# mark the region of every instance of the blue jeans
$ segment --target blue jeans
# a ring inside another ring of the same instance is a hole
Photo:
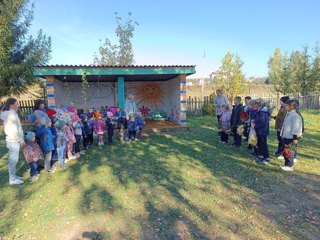
[[[39,174],[38,167],[38,166],[37,162],[31,162],[30,164],[29,162],[30,170],[30,177],[32,177],[38,174]]]
[[[19,159],[20,143],[16,142],[7,142],[8,154],[9,172],[9,179],[10,181],[14,181],[16,178],[16,166],[18,162]]]
[[[65,142],[59,147],[57,147],[57,152],[59,164],[62,166],[65,164],[65,156],[66,144]]]

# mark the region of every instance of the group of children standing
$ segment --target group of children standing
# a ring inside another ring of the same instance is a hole
[[[142,117],[141,113],[131,114],[127,120],[125,111],[119,111],[119,108],[114,114],[107,109],[104,111],[88,111],[84,113],[73,108],[59,109],[54,110],[50,109],[45,109],[44,101],[38,99],[35,103],[35,112],[27,117],[30,124],[27,128],[27,132],[23,134],[20,121],[15,110],[9,109],[1,112],[1,117],[5,123],[5,133],[11,135],[17,135],[17,138],[23,147],[23,154],[30,168],[30,180],[35,181],[39,178],[40,170],[39,164],[40,160],[44,160],[44,171],[51,173],[55,171],[55,164],[56,160],[61,167],[65,169],[67,161],[75,159],[85,154],[85,150],[94,145],[94,133],[97,137],[98,146],[104,145],[104,135],[106,131],[108,135],[108,144],[113,144],[113,137],[115,129],[118,128],[121,142],[135,140],[143,136],[145,123]],[[10,184],[21,184],[23,181],[17,178],[14,171],[10,180]],[[19,154],[15,153],[18,148],[17,147],[11,151],[14,161],[14,170]],[[17,103],[16,99],[12,105],[10,101],[8,106],[15,107]],[[12,118],[10,114],[15,116],[14,124],[9,123]],[[15,125],[14,128],[18,128],[20,132],[14,131],[11,125]],[[18,119],[20,124],[17,125]]]
[[[256,162],[266,164],[270,163],[270,158],[267,140],[269,133],[269,123],[271,118],[275,118],[275,128],[277,132],[278,144],[278,148],[275,154],[278,159],[285,159],[285,165],[280,167],[282,170],[289,171],[293,171],[293,165],[297,155],[297,144],[303,133],[303,119],[298,110],[299,104],[298,100],[291,99],[287,96],[283,96],[280,100],[280,108],[277,116],[273,117],[271,116],[271,112],[266,103],[261,98],[257,99],[252,99],[249,96],[245,98],[245,106],[242,105],[241,101],[241,97],[234,97],[234,104],[231,111],[229,104],[222,105],[222,113],[218,117],[220,128],[219,134],[220,134],[222,144],[228,143],[229,135],[232,135],[234,141],[232,145],[236,147],[240,147],[242,143],[242,136],[245,136],[245,141],[249,142],[248,149],[253,151],[250,154]]]

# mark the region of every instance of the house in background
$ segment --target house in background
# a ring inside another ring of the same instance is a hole
[[[46,79],[48,103],[48,108],[54,108],[67,105],[71,105],[79,109],[88,109],[93,108],[100,109],[101,106],[118,106],[123,109],[126,94],[132,94],[138,109],[146,117],[151,111],[160,110],[166,112],[172,121],[180,125],[186,125],[186,77],[195,73],[195,66],[121,66],[69,65],[47,65],[45,66],[35,66],[33,75]],[[82,79],[85,74],[90,87],[86,91],[87,98],[86,103],[82,96]]]

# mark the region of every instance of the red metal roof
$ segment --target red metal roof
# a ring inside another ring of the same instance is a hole
[[[37,68],[186,68],[195,67],[195,65],[38,65],[34,67]]]

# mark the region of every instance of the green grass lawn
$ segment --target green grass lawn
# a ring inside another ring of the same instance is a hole
[[[307,123],[305,135],[300,145],[299,161],[295,166],[295,172],[283,172],[278,168],[282,161],[274,159],[269,166],[256,164],[250,160],[245,144],[239,150],[229,145],[220,145],[217,133],[214,129],[214,117],[188,118],[190,130],[182,133],[157,135],[147,138],[142,141],[90,149],[84,156],[70,163],[70,167],[64,171],[60,170],[53,174],[42,174],[39,181],[31,183],[27,180],[29,176],[28,168],[21,157],[17,172],[25,177],[26,183],[20,186],[8,186],[7,153],[2,139],[0,149],[0,239],[192,239],[320,239],[320,111],[309,111],[303,113]],[[269,140],[270,154],[276,151],[275,132],[273,130]]]

